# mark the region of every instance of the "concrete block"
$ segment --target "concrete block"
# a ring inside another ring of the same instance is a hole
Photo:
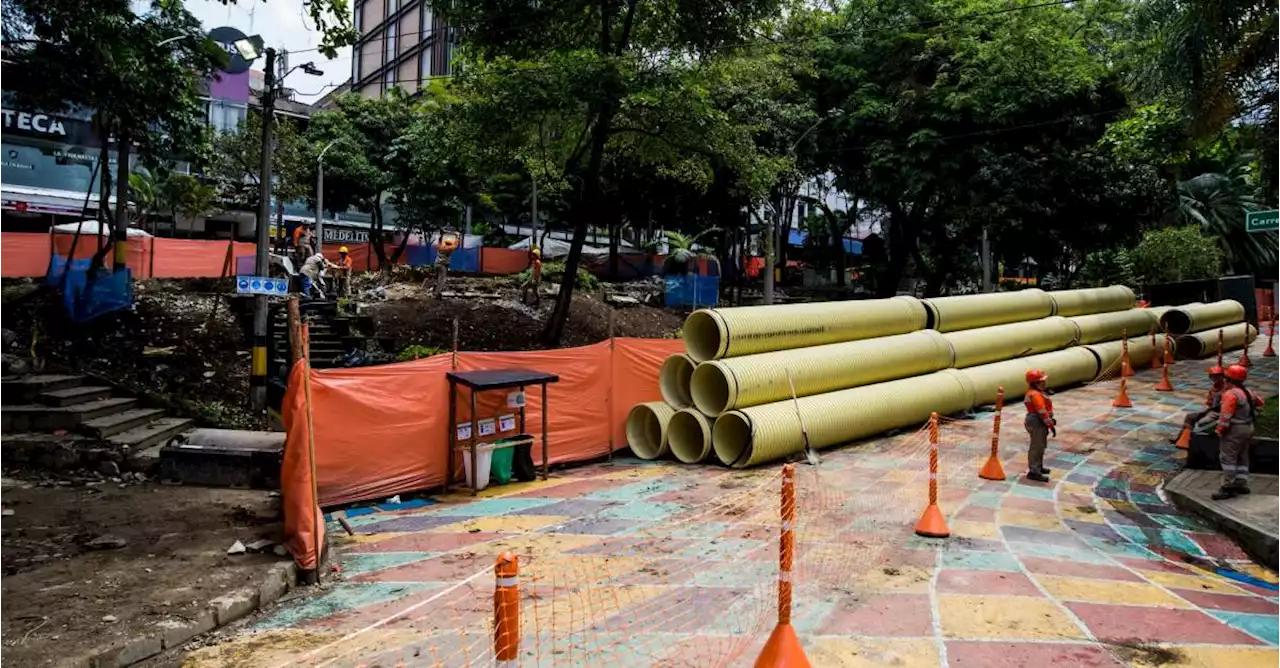
[[[179,647],[198,635],[210,632],[217,628],[218,624],[214,610],[210,608],[198,611],[194,620],[174,619],[163,620],[157,624],[165,650]]]
[[[285,570],[279,566],[272,566],[265,575],[259,589],[259,601],[260,605],[265,606],[275,602],[288,591],[288,585],[285,579],[286,575]]]
[[[216,616],[218,627],[223,626],[248,615],[259,607],[259,591],[245,588],[237,590],[211,600],[210,604]]]
[[[159,634],[139,637],[117,643],[105,650],[99,651],[89,658],[88,665],[94,668],[123,668],[140,662],[146,659],[159,654],[163,649],[161,638]]]

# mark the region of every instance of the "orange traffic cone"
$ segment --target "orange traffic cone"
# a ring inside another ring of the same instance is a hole
[[[1190,427],[1184,424],[1183,428],[1175,441],[1175,447],[1179,449],[1187,450],[1189,447],[1191,432]]]
[[[1239,365],[1246,367],[1251,367],[1252,363],[1250,359],[1248,354],[1249,346],[1247,339],[1242,351],[1241,356],[1238,362]]]
[[[1175,364],[1175,357],[1170,337],[1169,337],[1166,332],[1165,343],[1164,363],[1166,366]]]
[[[979,475],[981,479],[996,481],[1004,481],[1006,477],[998,456],[999,437],[1002,419],[1002,412],[1004,401],[1004,390],[1001,385],[997,391],[993,424],[990,455],[980,470]]]
[[[792,625],[788,623],[781,623],[776,625],[760,654],[754,664],[755,668],[808,668],[812,665],[807,658],[804,652]]]
[[[938,413],[931,414],[929,425],[930,457],[929,465],[930,469],[928,503],[914,529],[916,534],[924,537],[939,538],[949,537],[950,533],[938,503],[938,461],[939,457],[938,442]]]
[[[1163,370],[1162,377],[1159,383],[1153,388],[1157,391],[1166,392],[1171,392],[1175,389],[1171,383],[1167,366]]]
[[[1001,463],[997,456],[992,454],[980,469],[979,476],[982,479],[996,481],[1002,481],[1006,479],[1006,475],[1004,471]]]
[[[1156,331],[1153,327],[1151,331],[1151,344],[1153,351],[1157,352],[1151,356],[1150,369],[1155,370],[1160,369],[1163,365],[1163,355],[1159,354],[1159,348],[1157,344]]]
[[[1266,349],[1262,352],[1263,357],[1276,357],[1276,353],[1273,346],[1273,342],[1276,326],[1274,318],[1268,330],[1268,336]]]
[[[1120,387],[1117,395],[1113,401],[1112,406],[1116,408],[1131,408],[1133,405],[1127,394],[1127,387],[1126,380],[1123,376],[1120,380]]]

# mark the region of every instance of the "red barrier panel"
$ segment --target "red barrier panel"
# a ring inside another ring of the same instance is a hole
[[[46,275],[49,266],[51,250],[51,242],[50,235],[45,233],[1,233],[0,238],[0,276],[9,277],[41,277]]]
[[[529,267],[529,251],[485,247],[481,252],[481,272],[486,274],[503,275],[518,273]]]
[[[235,257],[255,254],[255,245],[251,243],[220,240],[197,240],[162,238],[153,238],[151,243],[154,256],[152,263],[152,276],[156,278],[180,278],[232,276],[236,274]],[[229,265],[227,260],[229,249],[231,258]]]

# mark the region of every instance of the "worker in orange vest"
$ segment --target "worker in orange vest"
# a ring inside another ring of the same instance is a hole
[[[1211,419],[1215,425],[1221,408],[1223,394],[1226,388],[1223,368],[1215,365],[1209,368],[1207,372],[1211,382],[1211,387],[1207,395],[1206,402],[1201,410],[1184,415],[1184,429],[1194,430],[1199,424],[1204,423]],[[1169,442],[1177,442],[1176,436]],[[1205,427],[1203,433],[1208,433]]]
[[[1029,388],[1024,398],[1024,402],[1027,412],[1024,424],[1030,436],[1027,479],[1040,482],[1048,482],[1050,470],[1044,467],[1044,455],[1050,433],[1056,438],[1056,422],[1054,417],[1052,401],[1046,393],[1047,373],[1037,368],[1026,371],[1025,377]]]
[[[1258,410],[1263,404],[1263,399],[1244,386],[1248,373],[1247,368],[1241,365],[1232,365],[1225,370],[1227,385],[1223,394],[1216,432],[1220,439],[1220,460],[1223,473],[1223,483],[1221,489],[1212,495],[1213,500],[1223,500],[1250,493],[1248,485],[1249,463],[1249,452],[1254,434],[1254,425]]]
[[[536,246],[532,246],[530,253],[530,278],[523,283],[521,289],[521,303],[527,303],[527,294],[528,290],[532,289],[534,296],[534,301],[535,305],[540,304],[540,284],[542,277],[542,262],[540,249]]]
[[[434,296],[438,298],[442,296],[452,253],[457,248],[457,237],[452,234],[442,234],[440,240],[436,246],[437,255],[435,261],[436,280],[433,289]]]
[[[345,297],[349,297],[351,292],[351,276],[353,269],[353,262],[349,254],[349,249],[345,246],[341,246],[339,250],[339,255],[336,272],[336,281],[339,295]]]

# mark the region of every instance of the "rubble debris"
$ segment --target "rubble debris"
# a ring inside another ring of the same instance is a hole
[[[246,547],[240,540],[236,540],[234,544],[227,549],[227,554],[231,555],[242,554],[246,553]]]

